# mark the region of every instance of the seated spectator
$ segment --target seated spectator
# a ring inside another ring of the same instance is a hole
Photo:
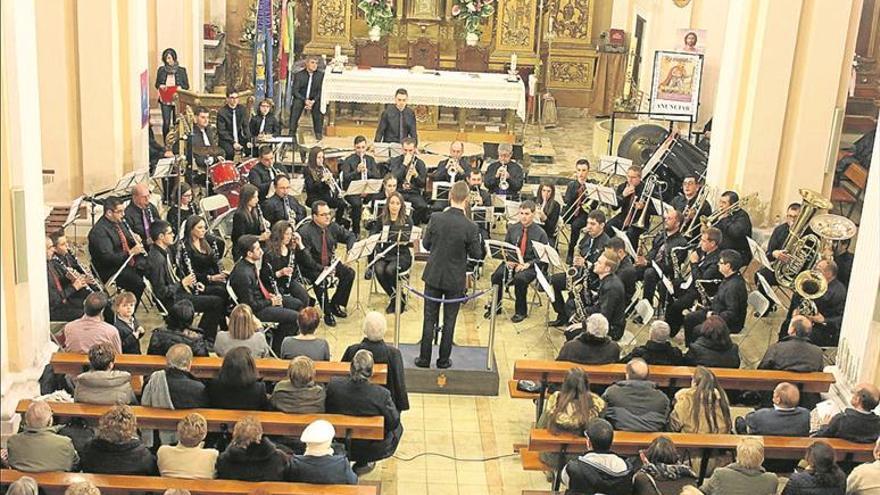
[[[873,450],[874,462],[862,464],[853,469],[847,479],[846,495],[872,495],[880,493],[880,438],[877,439]]]
[[[652,432],[663,431],[666,425],[669,413],[669,399],[665,394],[657,389],[655,383],[648,380],[649,368],[646,362],[640,358],[635,358],[626,364],[626,380],[615,383],[606,390],[602,397],[605,401],[607,406],[603,416],[607,420],[618,430],[629,431]]]
[[[345,351],[341,361],[350,362],[357,351],[364,349],[371,352],[375,363],[388,365],[387,378],[385,386],[391,393],[397,410],[401,412],[410,409],[404,374],[404,368],[401,353],[397,348],[387,345],[384,339],[387,324],[385,315],[375,311],[370,311],[364,318],[362,327],[364,338],[360,343],[350,345]]]
[[[193,356],[191,348],[185,344],[175,344],[169,348],[166,354],[166,368],[152,373],[144,387],[142,397],[142,405],[170,409],[185,409],[208,407],[208,398],[205,391],[205,384],[190,373]]]
[[[333,378],[327,386],[326,397],[326,412],[331,413],[345,414],[357,416],[383,416],[385,435],[384,440],[352,440],[350,458],[356,463],[353,467],[356,474],[361,475],[374,469],[374,462],[392,456],[396,450],[403,433],[403,426],[400,420],[400,413],[396,408],[390,393],[386,388],[369,382],[373,374],[374,360],[369,350],[358,350],[352,359],[350,369],[350,378]]]
[[[608,337],[609,324],[605,316],[599,313],[593,313],[582,323],[583,331],[576,337],[563,345],[556,360],[573,362],[583,364],[606,364],[619,362],[620,356],[620,349],[619,344]]]
[[[564,380],[560,391],[555,392],[548,397],[544,410],[535,427],[549,429],[552,433],[557,434],[563,432],[578,434],[582,434],[590,420],[599,416],[606,406],[603,399],[590,391],[588,375],[582,370],[578,368],[572,368],[567,374]],[[553,452],[543,452],[539,455],[544,463],[556,470],[567,461],[577,457],[577,455],[563,455]]]
[[[89,481],[81,481],[72,484],[65,490],[64,495],[101,495],[100,491],[96,485]]]
[[[40,491],[38,484],[35,479],[29,476],[22,476],[10,484],[6,492],[7,495],[38,495]]]
[[[325,412],[325,391],[323,387],[315,383],[315,370],[314,363],[308,356],[297,356],[291,360],[287,373],[288,378],[277,383],[270,398],[270,403],[273,409],[289,413],[307,414],[321,413]]]
[[[104,321],[102,314],[108,302],[107,296],[100,292],[95,292],[88,295],[84,303],[84,313],[82,317],[66,324],[63,331],[64,345],[65,352],[87,354],[92,346],[98,343],[106,342],[110,344],[116,353],[122,353],[122,343],[117,329]]]
[[[764,448],[761,440],[753,437],[748,437],[740,440],[736,449],[736,458],[735,462],[727,466],[716,469],[709,478],[705,480],[700,489],[705,495],[727,495],[731,494],[766,495],[775,495],[777,491],[778,479],[776,474],[766,472],[762,466],[764,459]]]
[[[105,342],[93,345],[88,354],[90,366],[90,370],[79,375],[74,380],[74,402],[111,405],[116,404],[137,404],[137,400],[131,386],[131,373],[114,369],[115,353],[111,344]]]
[[[286,481],[320,484],[357,484],[358,480],[349,463],[348,459],[343,455],[336,455],[332,447],[332,441],[336,434],[333,425],[325,420],[316,420],[307,426],[299,438],[306,446],[305,453],[301,455],[293,455],[287,468],[285,476]]]
[[[659,436],[652,441],[646,450],[640,452],[640,467],[633,477],[633,495],[678,495],[685,486],[695,486],[697,482],[697,475],[689,465],[682,463],[674,443],[666,436]]]
[[[679,390],[675,395],[675,403],[669,421],[670,431],[688,433],[718,433],[727,434],[732,432],[732,425],[729,401],[726,393],[718,383],[715,374],[703,366],[697,366],[694,372],[691,387]]]
[[[287,456],[281,451],[267,438],[263,436],[262,425],[256,417],[249,416],[235,424],[231,442],[225,451],[220,455],[216,464],[217,477],[221,479],[228,479],[246,481],[283,481],[285,471],[288,461]]]
[[[195,413],[190,413],[177,424],[177,434],[178,444],[174,446],[166,445],[159,447],[157,454],[159,472],[161,476],[165,477],[189,479],[215,479],[215,466],[219,453],[216,449],[203,448],[205,438],[207,434],[207,422],[202,415]]]
[[[222,357],[232,349],[236,347],[248,347],[255,358],[263,358],[271,356],[271,349],[267,342],[265,334],[261,331],[261,323],[254,315],[249,305],[245,304],[239,304],[231,311],[227,331],[218,331],[214,347],[214,351],[218,356]]]
[[[685,358],[686,362],[691,365],[700,365],[708,367],[737,368],[741,365],[738,346],[732,342],[727,325],[724,319],[716,315],[711,315],[703,322],[701,334],[690,346]]]
[[[22,431],[9,437],[7,441],[8,464],[12,468],[20,471],[29,472],[71,471],[75,469],[79,462],[79,457],[70,438],[56,433],[61,427],[53,427],[53,413],[49,404],[43,401],[32,401],[24,414],[24,427]]]
[[[835,452],[832,446],[823,441],[816,441],[808,447],[804,458],[808,466],[806,470],[793,473],[781,494],[783,495],[844,495],[846,490],[846,475],[838,466],[835,459]]]
[[[139,339],[144,335],[145,331],[134,315],[136,300],[135,294],[123,290],[114,297],[112,307],[114,315],[114,325],[119,333],[123,354],[142,354]]]
[[[217,378],[209,382],[206,389],[210,406],[214,408],[248,410],[268,410],[268,401],[265,383],[259,380],[255,362],[248,347],[238,347],[231,350],[224,358]]]
[[[147,354],[164,356],[172,345],[179,343],[187,344],[192,350],[194,356],[208,356],[209,352],[207,343],[201,333],[194,331],[192,327],[195,315],[193,303],[184,299],[176,302],[169,310],[165,320],[166,326],[153,330],[149,344]]]
[[[154,475],[158,474],[154,455],[146,448],[137,435],[137,420],[130,406],[126,405],[116,405],[100,417],[94,438],[87,444],[82,454],[82,468],[84,472],[110,474],[147,475]]]
[[[665,321],[657,320],[651,323],[649,338],[645,345],[634,348],[631,353],[624,357],[620,362],[628,362],[633,358],[642,358],[650,365],[671,365],[676,366],[684,364],[684,360],[681,350],[674,346],[670,341],[670,327]]]
[[[610,423],[600,418],[594,418],[588,424],[585,431],[587,448],[587,453],[567,463],[561,474],[561,481],[568,489],[565,493],[580,494],[628,495],[632,493],[632,478],[633,474],[630,467],[624,459],[611,452],[611,448],[613,441],[614,431]]]
[[[791,318],[788,330],[788,335],[780,341],[769,346],[763,358],[758,366],[758,369],[780,370],[802,372],[813,372],[822,371],[824,367],[824,359],[822,349],[811,342],[809,338],[812,331],[812,322],[804,316],[797,315]]]
[[[280,357],[283,359],[291,359],[298,356],[306,356],[310,358],[314,361],[330,361],[330,355],[329,345],[325,339],[316,337],[315,333],[320,323],[320,318],[319,310],[315,307],[307,307],[300,310],[297,318],[298,322],[299,334],[294,336],[285,337],[281,345],[281,353]]]
[[[810,425],[810,411],[798,406],[800,394],[796,386],[787,382],[782,382],[775,387],[772,400],[773,407],[759,409],[749,413],[744,417],[737,418],[735,425],[737,434],[766,435],[772,435],[802,437],[809,435]]]
[[[813,435],[819,437],[840,438],[859,443],[874,443],[880,434],[880,418],[873,411],[880,401],[880,394],[877,387],[868,383],[864,383],[857,386],[851,399],[852,408],[848,408],[831,418],[822,418],[823,426]]]

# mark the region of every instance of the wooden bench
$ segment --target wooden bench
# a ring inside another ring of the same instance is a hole
[[[289,482],[248,482],[228,480],[191,480],[145,476],[115,475],[57,472],[35,473],[25,473],[14,470],[4,469],[0,472],[0,485],[7,486],[23,476],[29,476],[36,480],[40,488],[50,493],[63,493],[69,485],[83,481],[90,481],[105,493],[113,492],[118,493],[141,492],[148,491],[161,493],[170,488],[186,489],[201,495],[243,495],[252,493],[257,489],[261,489],[268,493],[282,495],[376,495],[380,492],[377,486],[365,485],[323,485]]]
[[[783,371],[728,368],[709,368],[716,376],[721,386],[729,390],[749,390],[770,391],[780,382],[789,382],[797,386],[801,391],[814,393],[827,392],[834,381],[833,374],[818,372],[803,373]],[[541,415],[547,387],[550,383],[562,383],[569,370],[575,367],[584,370],[588,375],[591,384],[610,384],[625,379],[625,364],[586,365],[562,361],[536,360],[517,360],[514,365],[513,380],[531,380],[543,385],[537,397],[536,419]],[[686,366],[669,366],[651,365],[649,379],[660,387],[670,390],[689,387],[695,368]]]
[[[116,355],[114,369],[126,371],[136,376],[147,375],[166,368],[166,360],[164,356],[125,354]],[[55,372],[61,374],[79,374],[89,365],[88,356],[83,354],[58,352],[53,354],[50,362]],[[258,373],[261,377],[269,381],[278,381],[286,379],[289,360],[270,358],[255,359]],[[350,373],[350,363],[344,362],[322,361],[315,361],[316,382],[329,382],[332,377],[347,377]],[[191,373],[197,377],[202,378],[214,378],[218,375],[223,359],[219,357],[195,357],[192,362]],[[372,383],[385,384],[387,379],[387,364],[375,364],[373,370]]]

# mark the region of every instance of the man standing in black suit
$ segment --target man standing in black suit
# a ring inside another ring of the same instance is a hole
[[[299,120],[304,110],[311,111],[314,135],[319,142],[323,137],[323,115],[320,110],[322,88],[324,73],[317,70],[318,62],[316,56],[309,56],[306,61],[304,70],[298,72],[294,75],[293,88],[294,99],[291,107],[289,127],[291,135],[295,140]]]
[[[431,253],[423,273],[422,279],[425,283],[425,295],[430,298],[425,300],[423,327],[419,356],[415,361],[416,366],[426,368],[430,366],[434,330],[439,321],[440,303],[431,299],[453,299],[462,297],[465,290],[465,276],[468,257],[479,258],[481,254],[481,248],[478,227],[466,217],[464,211],[469,198],[469,188],[462,182],[458,182],[450,189],[450,208],[443,212],[433,214],[424,233],[422,243]],[[437,368],[448,368],[452,365],[450,357],[455,325],[460,302],[444,303],[444,319]]]
[[[382,173],[373,157],[367,154],[367,141],[365,137],[360,135],[354,138],[354,153],[348,156],[342,163],[341,168],[343,176],[342,188],[346,191],[352,182],[358,180],[381,179]],[[351,214],[352,230],[355,235],[359,236],[364,203],[369,202],[373,196],[364,194],[357,196],[346,196],[346,200],[351,207]]]
[[[415,115],[412,109],[407,107],[408,94],[406,89],[400,88],[395,92],[395,106],[387,106],[380,119],[374,141],[390,143],[394,142],[399,143],[403,143],[404,138],[411,138],[417,142],[418,140]]]
[[[116,284],[120,288],[133,292],[139,301],[145,287],[142,278],[142,272],[145,266],[144,248],[140,237],[135,238],[130,228],[124,225],[124,210],[121,199],[114,197],[110,197],[104,201],[104,216],[96,222],[88,235],[88,247],[91,260],[101,279],[105,282],[125,265],[116,280]]]
[[[149,188],[146,183],[141,183],[134,186],[130,203],[125,210],[124,218],[134,233],[141,237],[149,248],[153,241],[150,239],[151,225],[155,222],[161,219],[158,209],[154,205],[149,202],[150,194]]]
[[[227,105],[218,110],[217,115],[217,125],[219,136],[219,145],[224,151],[227,160],[232,160],[236,151],[241,151],[250,141],[248,126],[249,118],[244,108],[239,105],[239,96],[233,87],[227,90]]]

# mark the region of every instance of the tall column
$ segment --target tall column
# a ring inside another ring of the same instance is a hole
[[[162,51],[167,48],[173,48],[177,52],[179,63],[187,69],[191,91],[202,92],[204,87],[204,62],[203,49],[204,0],[155,0],[156,29],[155,40],[155,58],[149,61],[153,77],[159,64]]]
[[[155,74],[150,74],[147,56],[148,49],[147,30],[147,0],[124,0],[119,3],[120,43],[120,53],[123,131],[123,167],[126,172],[146,167],[149,159],[148,136],[147,126],[149,121],[149,96],[144,103],[141,96],[143,83],[149,95],[149,89],[153,85]],[[143,122],[143,104],[147,105],[147,123]]]

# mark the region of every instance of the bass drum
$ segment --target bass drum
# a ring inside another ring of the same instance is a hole
[[[238,166],[238,172],[240,179],[241,184],[248,183],[248,178],[250,170],[259,163],[259,158],[252,158],[242,162]]]
[[[240,192],[242,185],[237,182],[233,183],[229,183],[215,189],[215,193],[225,196],[229,202],[230,208],[234,209],[238,207],[240,202]]]
[[[234,162],[228,160],[217,163],[211,166],[208,173],[214,189],[218,190],[226,185],[239,182],[239,173],[235,166]]]
[[[626,133],[621,140],[617,150],[618,156],[632,160],[633,165],[644,166],[660,145],[666,138],[668,133],[667,129],[655,124],[645,124],[634,127],[628,131]]]

